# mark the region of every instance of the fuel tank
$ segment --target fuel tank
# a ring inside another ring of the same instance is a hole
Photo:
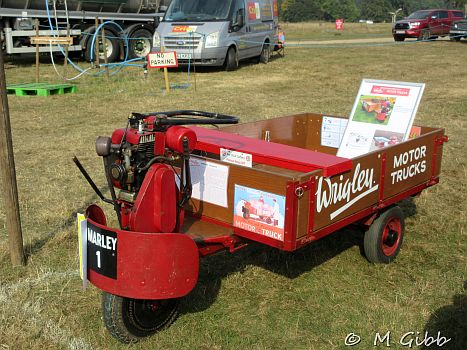
[[[74,0],[67,0],[66,3],[69,11],[109,12],[136,13],[153,12],[157,12],[160,6],[167,6],[170,4],[170,0],[103,0],[99,1],[85,0],[78,1]],[[7,8],[22,9],[26,10],[30,9],[39,10],[46,10],[45,0],[3,0],[0,7]],[[65,0],[56,0],[56,8],[60,10],[65,10]],[[49,1],[49,8],[53,9],[53,1]]]

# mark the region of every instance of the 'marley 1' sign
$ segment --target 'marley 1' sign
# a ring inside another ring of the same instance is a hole
[[[171,68],[178,67],[178,62],[176,54],[176,52],[152,52],[148,54],[148,64],[149,68]]]

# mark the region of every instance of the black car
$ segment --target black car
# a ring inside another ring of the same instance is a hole
[[[451,40],[460,41],[462,37],[463,38],[467,38],[467,19],[463,19],[465,20],[456,21],[451,25],[450,32],[450,38]]]

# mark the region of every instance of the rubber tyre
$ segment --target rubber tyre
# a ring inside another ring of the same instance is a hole
[[[422,29],[422,30],[418,39],[420,40],[427,41],[430,39],[430,33],[429,29]]]
[[[461,37],[459,36],[452,36],[451,35],[450,40],[453,41],[459,42],[461,39]]]
[[[102,295],[102,308],[104,323],[111,335],[115,338],[124,343],[133,343],[137,342],[143,338],[154,334],[158,331],[168,327],[178,316],[178,309],[179,299],[153,300],[143,300],[126,298],[103,292]]]
[[[145,58],[151,50],[152,44],[152,33],[148,29],[142,28],[134,31],[131,35],[128,40],[129,40],[129,59],[138,58]]]
[[[234,71],[239,68],[238,67],[239,63],[238,62],[238,55],[236,50],[234,47],[230,47],[227,52],[225,63],[225,70],[228,71]]]
[[[119,44],[117,39],[115,38],[116,34],[111,31],[105,30],[107,38],[106,40],[107,50],[108,55],[107,58],[108,63],[115,62],[119,56],[120,49]],[[95,52],[91,54],[91,47],[92,35],[95,33],[92,31],[89,39],[87,42],[86,49],[84,55],[86,60],[90,62],[92,56],[95,62]],[[105,62],[103,54],[103,50],[100,50],[99,60],[101,64]],[[98,35],[100,42],[101,36],[101,32]],[[98,41],[96,37],[96,45]],[[113,36],[110,39],[109,36]]]
[[[399,253],[403,240],[405,224],[403,212],[399,206],[393,206],[384,211],[371,225],[364,235],[364,249],[365,255],[370,262],[375,263],[383,263],[387,264],[393,261]]]
[[[405,36],[403,35],[394,35],[394,40],[397,42],[403,42],[405,40]]]
[[[261,53],[258,57],[257,59],[257,63],[261,63],[266,64],[269,62],[271,53],[270,52],[269,45],[265,43],[262,48]]]

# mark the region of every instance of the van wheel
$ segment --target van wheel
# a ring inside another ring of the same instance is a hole
[[[405,228],[403,212],[399,206],[393,206],[384,211],[371,225],[364,235],[364,249],[365,255],[370,262],[375,263],[383,263],[387,264],[391,262],[395,259],[399,252],[403,241],[404,229]]]
[[[397,42],[401,42],[405,40],[405,36],[401,35],[394,35],[394,40]]]
[[[225,64],[225,70],[228,71],[233,71],[237,69],[239,64],[238,61],[238,56],[237,52],[234,47],[230,47],[228,50],[226,57]]]
[[[261,54],[258,56],[257,63],[261,63],[266,64],[269,62],[270,58],[270,49],[268,44],[266,43],[264,43],[262,49]]]

